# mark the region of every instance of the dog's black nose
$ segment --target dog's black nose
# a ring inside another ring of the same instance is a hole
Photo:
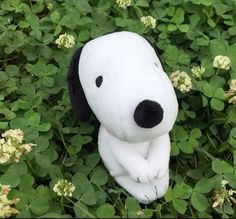
[[[138,126],[142,127],[143,128],[152,128],[159,124],[162,121],[163,117],[163,110],[160,104],[154,101],[150,100],[145,100],[141,102],[140,102],[136,108],[134,114],[134,119]]]

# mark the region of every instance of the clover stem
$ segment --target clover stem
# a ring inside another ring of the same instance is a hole
[[[35,172],[32,165],[31,164],[30,160],[27,159],[29,158],[25,158],[26,163],[29,168],[34,175],[35,175]]]
[[[191,204],[189,204],[189,207],[192,217],[196,216],[195,215],[192,209]]]
[[[64,147],[65,147],[66,151],[68,152],[67,146],[65,142],[64,138],[60,130],[58,129],[60,136],[62,142]]]
[[[64,213],[65,213],[64,204],[64,199],[62,195],[60,201],[61,208],[63,212]]]
[[[79,210],[83,212],[88,218],[97,218],[95,216],[82,206],[80,206],[76,203],[72,201],[72,200],[67,197],[66,198],[66,199],[76,206]]]

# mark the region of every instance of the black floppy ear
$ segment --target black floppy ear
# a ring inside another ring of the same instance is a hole
[[[83,47],[78,49],[77,49],[73,55],[72,58],[70,62],[67,79],[68,85],[69,95],[72,106],[73,111],[76,117],[81,121],[85,121],[89,119],[91,115],[92,112],[89,106],[83,90],[81,84],[79,77],[79,63],[80,57]]]

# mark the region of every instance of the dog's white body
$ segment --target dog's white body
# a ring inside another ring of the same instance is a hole
[[[79,64],[79,77],[87,100],[90,107],[98,119],[101,123],[99,134],[99,152],[105,165],[117,182],[123,187],[132,195],[142,203],[149,203],[163,196],[168,186],[169,178],[169,162],[170,146],[169,133],[175,121],[178,109],[178,105],[175,93],[171,83],[168,77],[164,71],[158,58],[154,50],[144,38],[134,33],[128,32],[119,32],[100,37],[91,41],[85,45],[82,51]],[[161,123],[154,127],[150,128],[143,128],[138,126],[134,120],[134,113],[135,109],[140,102],[147,99],[159,103],[164,112]],[[95,80],[100,75],[102,75],[103,81],[100,87],[96,87]]]

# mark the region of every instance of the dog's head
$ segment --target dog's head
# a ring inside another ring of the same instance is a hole
[[[68,76],[68,81],[69,93],[73,110],[79,120],[89,120],[92,110],[101,123],[109,132],[123,141],[132,142],[139,142],[146,141],[164,134],[170,131],[176,119],[178,109],[178,105],[175,93],[169,78],[163,70],[162,66],[154,50],[144,38],[134,33],[128,32],[117,32],[97,38],[89,42],[82,48],[76,51],[71,60]]]

